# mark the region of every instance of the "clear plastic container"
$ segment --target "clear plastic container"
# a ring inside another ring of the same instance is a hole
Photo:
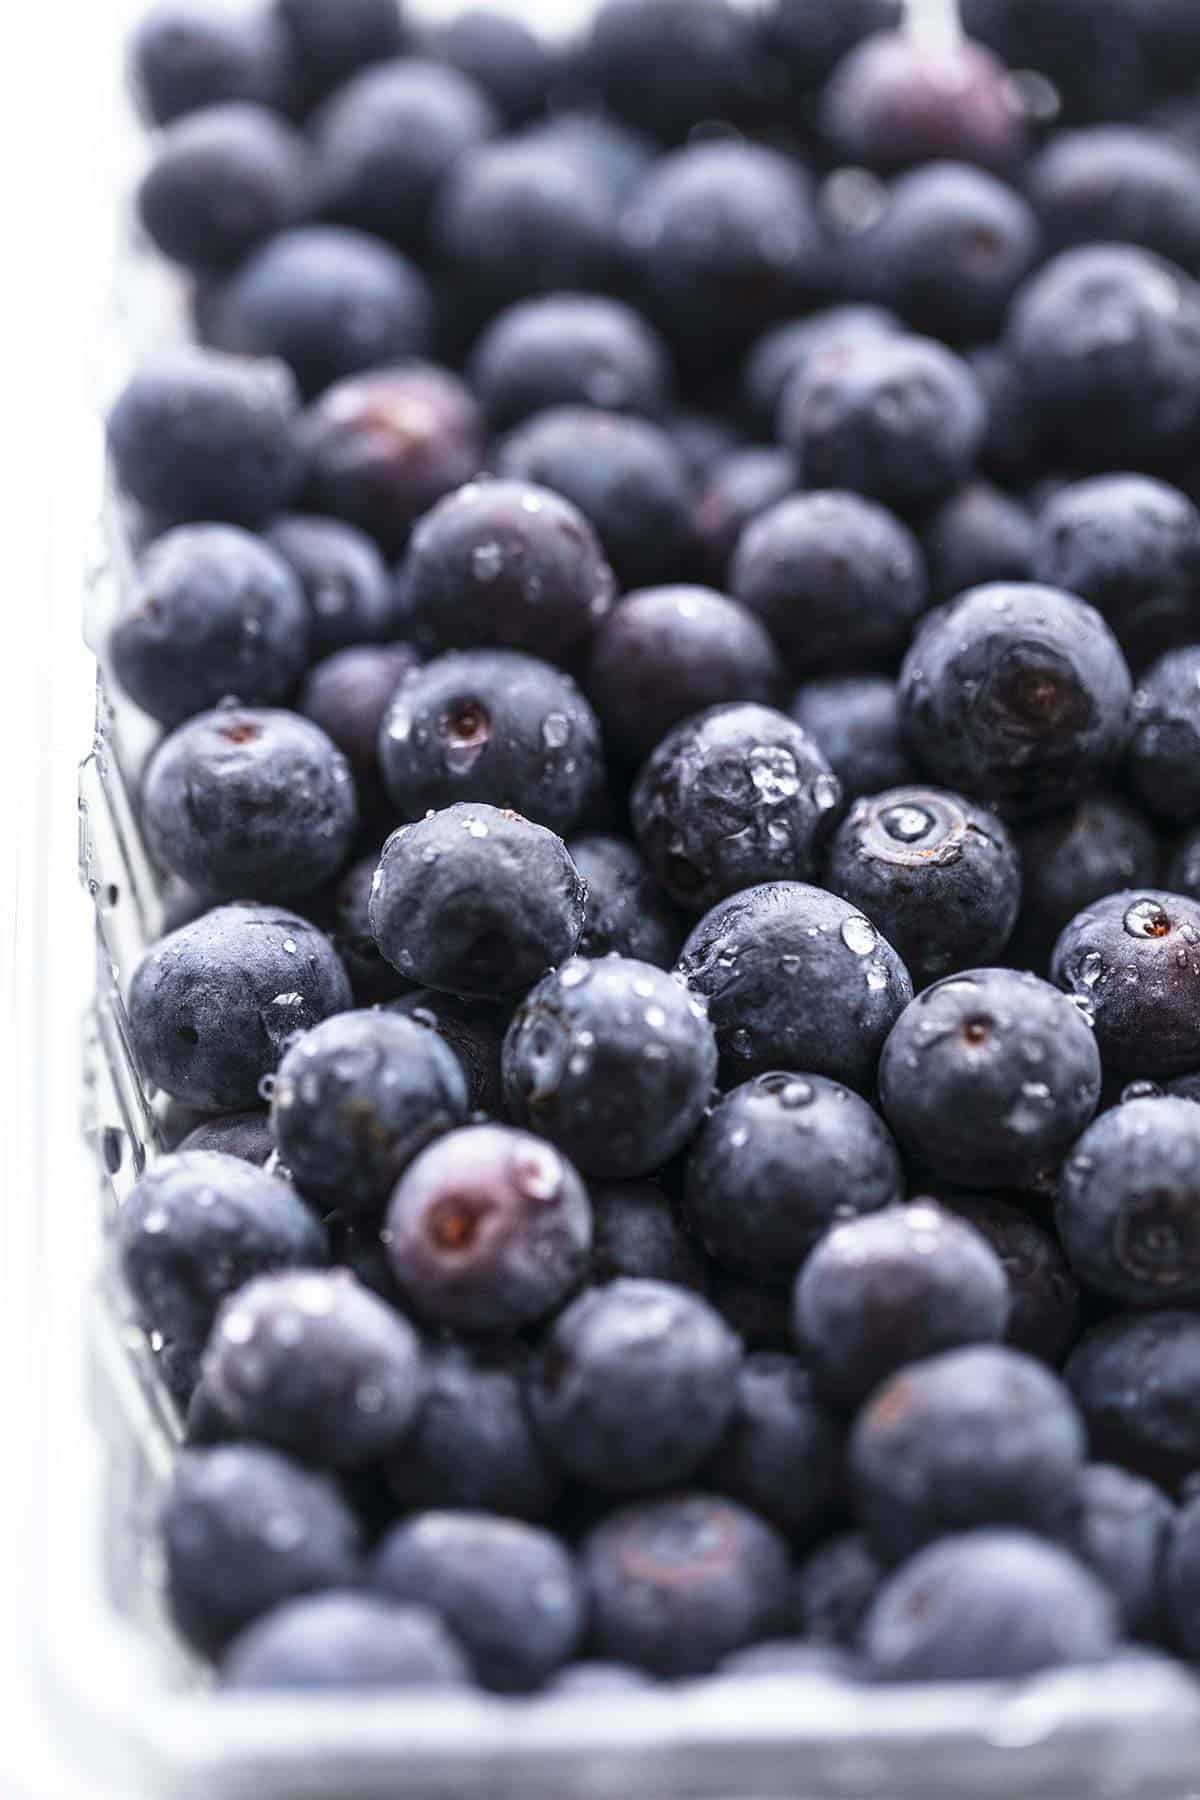
[[[791,1680],[702,1681],[610,1699],[500,1700],[482,1696],[264,1698],[216,1692],[166,1626],[153,1518],[179,1441],[179,1422],[156,1378],[152,1349],[134,1323],[106,1250],[106,1230],[138,1172],[159,1152],[154,1100],[141,1083],[130,1049],[123,993],[129,972],[162,916],[158,881],[140,842],[129,794],[145,745],[144,722],[114,709],[100,681],[93,745],[80,774],[80,869],[94,912],[95,980],[85,1028],[83,1147],[69,1123],[43,1109],[36,1180],[44,1202],[39,1313],[50,1336],[48,1418],[40,1492],[35,1654],[57,1741],[87,1778],[86,1792],[136,1800],[476,1800],[958,1800],[1182,1800],[1200,1793],[1200,1691],[1186,1672],[1149,1658],[1007,1686],[849,1690]],[[161,269],[136,253],[122,259],[114,365],[180,329],[177,291]],[[98,645],[128,581],[131,550],[120,506],[96,479],[97,534],[88,577],[88,640]],[[68,1039],[62,984],[49,979],[42,990],[42,1054]],[[581,0],[530,0],[526,10],[542,24],[565,21]],[[920,24],[934,31],[954,28],[943,0],[927,0]],[[97,1191],[99,1231],[80,1228]],[[140,155],[132,132],[125,167]]]

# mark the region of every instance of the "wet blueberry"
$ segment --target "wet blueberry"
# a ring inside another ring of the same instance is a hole
[[[589,1189],[593,1207],[594,1230],[590,1280],[598,1285],[624,1277],[652,1279],[704,1293],[709,1283],[702,1255],[678,1224],[667,1193],[655,1181],[645,1180],[592,1182]]]
[[[1054,947],[1051,975],[1094,1020],[1096,1035],[1106,1068],[1149,1076],[1185,1074],[1200,1065],[1200,901],[1154,889],[1134,889],[1110,894],[1090,905],[1067,924]]]
[[[469,1681],[467,1665],[457,1644],[430,1610],[393,1605],[366,1594],[333,1591],[285,1603],[252,1625],[234,1641],[221,1666],[221,1685],[229,1690],[303,1692],[385,1690],[390,1693],[417,1688],[455,1688]]]
[[[826,676],[803,684],[795,696],[791,715],[818,744],[842,786],[844,802],[913,783],[914,770],[902,740],[896,683],[883,675]]]
[[[632,308],[613,298],[588,294],[554,294],[518,302],[493,320],[474,347],[469,368],[470,381],[495,430],[506,430],[539,411],[558,406],[587,405],[657,417],[666,411],[673,383],[669,352],[657,333]]]
[[[591,834],[570,839],[567,848],[587,887],[585,921],[578,954],[592,960],[612,954],[669,969],[676,963],[686,932],[685,920],[653,880],[633,843],[614,836]]]
[[[1106,1460],[1173,1490],[1200,1466],[1200,1318],[1187,1311],[1167,1310],[1116,1315],[1086,1333],[1067,1362],[1065,1377],[1086,1423],[1093,1457]]]
[[[1150,667],[1134,696],[1133,734],[1129,748],[1129,773],[1138,796],[1151,815],[1177,827],[1200,823],[1200,644],[1171,651]]]
[[[736,1407],[724,1437],[703,1470],[702,1479],[712,1490],[731,1496],[782,1530],[793,1544],[814,1541],[842,1497],[843,1434],[840,1425],[822,1405],[807,1367],[794,1357],[764,1351],[746,1357],[739,1374]]]
[[[1081,1293],[1054,1232],[1017,1205],[975,1194],[954,1194],[945,1202],[991,1244],[1007,1275],[1010,1303],[1006,1340],[1012,1347],[1057,1367],[1079,1336],[1082,1319]]]

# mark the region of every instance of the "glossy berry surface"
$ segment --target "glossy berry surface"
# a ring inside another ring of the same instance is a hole
[[[1083,1470],[1079,1516],[1071,1536],[1071,1548],[1102,1580],[1116,1599],[1122,1624],[1130,1636],[1160,1639],[1163,1626],[1162,1608],[1166,1573],[1165,1564],[1177,1513],[1165,1494],[1154,1484],[1111,1464],[1091,1463]]]
[[[1106,1067],[1149,1076],[1186,1074],[1200,1065],[1200,1015],[1196,1006],[1200,987],[1200,901],[1155,889],[1136,889],[1109,894],[1084,909],[1063,930],[1055,946],[1051,966],[1052,977],[1091,1016]]]
[[[795,1357],[761,1351],[746,1358],[739,1374],[735,1411],[723,1439],[704,1470],[703,1479],[713,1490],[729,1495],[777,1526],[794,1543],[812,1540],[835,1511],[842,1476],[843,1434],[839,1424],[821,1402],[808,1369]]]
[[[417,653],[407,644],[354,643],[327,656],[312,666],[297,697],[297,709],[325,732],[349,761],[364,801],[373,802],[379,784],[377,753],[380,726],[394,696],[420,665]]]
[[[593,1209],[593,1244],[590,1275],[594,1284],[603,1284],[621,1277],[642,1278],[663,1281],[704,1294],[708,1286],[708,1273],[701,1252],[679,1224],[667,1192],[653,1180],[592,1182],[589,1188]]]
[[[1053,1230],[1019,1206],[983,1195],[959,1193],[947,1199],[952,1209],[990,1243],[1006,1273],[1010,1301],[1006,1338],[1011,1347],[1058,1367],[1081,1333],[1083,1318],[1082,1293]]]
[[[1200,645],[1171,651],[1152,666],[1136,690],[1128,765],[1133,786],[1148,814],[1178,828],[1200,822]]]
[[[585,921],[578,954],[592,961],[612,954],[669,969],[675,964],[686,933],[686,920],[651,877],[636,847],[625,839],[603,834],[589,834],[568,840],[568,850],[587,887]]]
[[[222,1663],[221,1686],[234,1691],[320,1692],[458,1687],[469,1681],[468,1667],[457,1645],[433,1613],[423,1608],[392,1605],[369,1595],[331,1592],[281,1605],[238,1637]]]
[[[539,411],[558,406],[586,405],[656,417],[666,411],[674,380],[667,346],[644,318],[624,303],[594,294],[557,294],[521,301],[499,314],[475,345],[469,368],[470,381],[495,430],[507,430]]]
[[[824,676],[801,685],[791,706],[792,715],[820,747],[842,787],[843,799],[847,805],[864,795],[874,795],[891,788],[911,785],[915,772],[902,738],[896,683],[884,675]]]
[[[885,171],[931,160],[953,158],[1003,171],[1019,159],[1024,135],[1003,64],[980,45],[966,40],[937,47],[920,45],[904,32],[881,30],[851,49],[833,71],[823,101],[826,132],[846,160]]]

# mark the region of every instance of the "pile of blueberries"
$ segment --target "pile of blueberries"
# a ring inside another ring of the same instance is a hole
[[[1051,1666],[1200,1652],[1200,6],[1181,0],[963,0],[968,38],[912,36],[893,0],[603,0],[577,42],[550,45],[517,19],[475,11],[424,29],[386,0],[282,0],[236,20],[173,4],[146,20],[132,60],[156,137],[136,203],[145,235],[184,272],[197,341],[141,366],[111,409],[108,442],[140,560],[106,653],[114,683],[163,729],[140,782],[140,822],[163,877],[168,929],[129,974],[128,1029],[145,1080],[162,1095],[164,1148],[121,1209],[116,1254],[188,1436],[163,1513],[167,1600],[181,1633],[232,1688],[476,1684],[499,1693],[614,1693],[710,1672],[836,1682],[1021,1676]]]

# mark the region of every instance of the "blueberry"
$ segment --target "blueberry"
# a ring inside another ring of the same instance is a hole
[[[828,888],[862,909],[902,956],[918,988],[951,972],[988,963],[1004,949],[1016,923],[1021,897],[1021,867],[1013,840],[998,818],[957,795],[931,788],[909,786],[858,800],[832,839],[826,874]]]
[[[1200,1301],[1200,1241],[1193,1230],[1200,1190],[1200,1111],[1185,1098],[1138,1098],[1116,1106],[1096,1120],[1079,1139],[1061,1174],[1056,1217],[1060,1236],[1075,1273],[1092,1288],[1129,1306],[1187,1305]]]
[[[180,1352],[202,1349],[221,1303],[253,1277],[278,1269],[321,1265],[327,1256],[323,1228],[295,1192],[285,1183],[232,1155],[202,1150],[187,1150],[159,1161],[139,1179],[122,1208],[117,1223],[117,1254],[141,1324]]]
[[[979,1195],[951,1195],[946,1203],[992,1245],[1008,1279],[1010,1306],[1006,1339],[1012,1347],[1057,1367],[1079,1336],[1082,1311],[1080,1290],[1054,1233],[1020,1207]]]
[[[703,1470],[702,1479],[712,1490],[731,1496],[783,1531],[792,1543],[813,1541],[841,1497],[843,1449],[841,1429],[817,1398],[809,1371],[794,1357],[767,1352],[747,1356],[739,1375],[735,1412],[723,1438]]]
[[[786,1677],[794,1681],[828,1681],[841,1683],[858,1679],[859,1669],[855,1657],[833,1647],[817,1645],[798,1639],[771,1639],[733,1653],[722,1662],[719,1673],[722,1678],[771,1678]]]
[[[130,607],[114,624],[107,646],[115,680],[137,705],[163,725],[173,726],[233,695],[249,706],[283,700],[293,688],[307,661],[310,623],[302,591],[287,565],[264,543],[238,528],[216,524],[179,527],[151,544],[138,561]]]
[[[899,1018],[884,1048],[878,1073],[883,1112],[901,1142],[945,1179],[970,1187],[1025,1186],[1056,1167],[1096,1111],[1102,1070],[1096,1040],[1079,1010],[1047,983],[1028,973],[989,967],[947,977],[923,991]]]
[[[693,408],[676,409],[664,422],[664,428],[682,465],[686,481],[694,496],[700,486],[711,477],[720,461],[741,447],[743,442],[742,434],[726,415]]]
[[[1167,878],[1170,889],[1200,902],[1200,826],[1182,837],[1177,844],[1169,866]],[[1153,862],[1147,861],[1147,872],[1153,870]]]
[[[1149,813],[1178,827],[1200,823],[1200,644],[1169,651],[1148,670],[1135,694],[1128,768],[1133,786]]]
[[[304,592],[311,614],[310,651],[314,661],[348,648],[385,642],[395,634],[396,616],[390,574],[376,546],[367,535],[340,520],[299,514],[278,517],[263,534],[266,541],[293,571]]]
[[[393,1274],[411,1304],[430,1322],[470,1331],[510,1331],[539,1320],[559,1306],[586,1271],[593,1233],[588,1196],[574,1169],[552,1147],[522,1132],[485,1124],[451,1133],[423,1152],[406,1171],[393,1193],[387,1212],[384,1241]]]
[[[862,1624],[884,1580],[886,1573],[861,1533],[853,1532],[833,1537],[807,1558],[797,1573],[793,1590],[796,1620],[806,1641],[848,1649],[856,1644]]]
[[[700,566],[715,583],[724,585],[741,536],[752,521],[790,495],[798,485],[799,475],[794,457],[788,451],[767,445],[737,448],[714,465],[692,506],[692,533]]]
[[[1011,1305],[1004,1267],[987,1241],[969,1225],[926,1200],[837,1224],[816,1246],[798,1274],[794,1292],[794,1331],[798,1347],[811,1361],[819,1391],[851,1410],[897,1370],[923,1357],[973,1343],[998,1342],[1004,1335]]]
[[[734,1416],[742,1355],[740,1343],[712,1307],[694,1293],[659,1281],[625,1278],[585,1292],[561,1314],[550,1329],[530,1384],[529,1401],[535,1428],[548,1449],[572,1476],[604,1492],[627,1493],[676,1484],[693,1475],[718,1446]]]
[[[901,23],[903,11],[902,0],[842,0],[833,8],[823,0],[776,0],[768,11],[766,26],[770,47],[781,60],[793,85],[801,93],[821,87],[839,61],[867,35],[893,29]]]
[[[211,337],[226,349],[249,355],[275,356],[290,366],[304,394],[312,398],[337,381],[362,371],[428,354],[433,336],[433,301],[424,279],[406,257],[362,233],[331,225],[309,225],[282,232],[254,252],[217,295]]]
[[[161,3],[149,11],[131,37],[130,72],[137,93],[154,122],[163,126],[188,113],[225,102],[247,101],[286,110],[291,97],[293,71],[286,37],[273,17],[220,16],[205,5]]]
[[[630,765],[637,766],[674,727],[707,708],[751,701],[769,704],[778,698],[783,684],[780,661],[765,627],[747,608],[708,587],[677,585],[644,589],[626,596],[598,627],[584,682],[598,713],[611,755]]]
[[[1039,257],[1040,235],[1037,217],[1028,202],[1014,189],[987,172],[962,163],[935,162],[901,176],[892,187],[879,221],[860,236],[855,250],[872,291],[917,330],[953,343],[978,343],[998,335],[1012,297]]]
[[[559,406],[537,413],[511,433],[498,448],[497,467],[511,481],[537,484],[564,497],[589,520],[623,586],[649,585],[674,573],[690,538],[690,497],[682,462],[666,431],[646,420],[593,407]]]
[[[468,1667],[457,1644],[430,1610],[388,1604],[370,1595],[333,1591],[287,1602],[250,1626],[232,1645],[221,1667],[221,1684],[226,1690],[316,1692],[350,1689],[355,1691],[458,1687],[469,1681]]]
[[[1092,242],[1136,244],[1192,270],[1200,263],[1200,203],[1195,190],[1195,163],[1192,155],[1159,133],[1133,126],[1106,125],[1057,134],[1032,162],[1028,179],[1030,196],[1040,218],[1048,246],[1054,251]]]
[[[1140,881],[1153,885],[1159,873],[1159,850],[1155,836],[1145,819],[1116,795],[1097,790],[1070,809],[1027,827],[1017,838],[1023,869],[1021,939],[1031,952],[1047,963],[1054,941],[1073,916],[1115,891],[1130,888]],[[1186,892],[1186,885],[1171,878],[1170,887]]]
[[[558,51],[521,19],[482,6],[465,8],[425,34],[424,53],[477,82],[509,125],[517,125],[542,112],[562,71]]]
[[[506,1097],[512,1118],[550,1139],[589,1176],[624,1179],[653,1172],[685,1146],[704,1116],[716,1074],[717,1048],[702,1005],[661,968],[622,957],[610,956],[594,962],[573,958],[537,985],[518,1008],[505,1041],[503,1064]]]
[[[432,1506],[464,1507],[538,1522],[550,1512],[560,1487],[559,1475],[534,1436],[524,1404],[522,1359],[518,1353],[478,1350],[452,1343],[432,1346],[425,1354],[422,1402],[415,1422],[397,1453],[386,1462],[388,1487],[404,1510],[415,1511]]]
[[[836,1082],[820,1077],[774,1073],[757,1077],[728,1093],[706,1120],[688,1155],[683,1209],[688,1224],[718,1264],[778,1282],[787,1280],[834,1221],[883,1208],[903,1197],[903,1173],[894,1143],[879,1117],[861,1098]]]
[[[678,968],[690,989],[706,1001],[720,1051],[722,1085],[734,1085],[755,1075],[778,1070],[812,1071],[860,1090],[871,1088],[883,1041],[913,993],[910,978],[898,955],[861,913],[833,895],[801,883],[773,882],[739,893],[719,904],[699,922],[685,944]]]
[[[1085,1335],[1068,1360],[1064,1374],[1086,1423],[1093,1457],[1118,1464],[1171,1490],[1200,1467],[1200,1318],[1190,1312],[1166,1310],[1118,1315],[1096,1326]]]
[[[983,441],[987,414],[982,393],[968,365],[944,346],[926,338],[897,333],[873,340],[836,342],[810,356],[786,386],[780,403],[778,430],[782,441],[796,453],[806,487],[848,489],[899,510],[929,507],[944,499],[970,476]]]
[[[581,103],[554,110],[546,119],[525,133],[526,138],[552,147],[557,153],[582,166],[593,178],[600,180],[616,202],[623,202],[633,193],[652,166],[658,151],[654,141],[606,111]]]
[[[162,254],[194,271],[221,271],[233,267],[247,254],[275,234],[299,223],[312,209],[315,198],[312,163],[304,138],[268,108],[244,102],[230,102],[193,112],[168,126],[159,140],[154,157],[137,193],[138,214],[145,230]]]
[[[921,537],[935,599],[949,600],[968,589],[991,582],[1028,580],[1032,574],[1035,533],[1034,518],[1025,506],[986,481],[974,481],[944,503],[930,519]]]
[[[758,20],[730,0],[605,0],[595,11],[581,55],[583,79],[613,112],[668,143],[683,140],[694,127],[715,121],[733,124],[757,123],[778,87]]]
[[[478,145],[460,155],[438,189],[432,221],[434,250],[447,266],[461,292],[485,315],[532,294],[606,289],[614,273],[617,256],[618,205],[601,172],[584,159],[562,156],[551,140],[532,135]]]
[[[863,1647],[874,1677],[883,1681],[1012,1680],[1062,1665],[1096,1664],[1108,1660],[1116,1647],[1118,1624],[1114,1602],[1096,1578],[1069,1554],[1020,1531],[980,1531],[949,1537],[912,1558],[885,1584],[864,1625]]]
[[[1152,1483],[1112,1465],[1093,1463],[1083,1469],[1080,1515],[1070,1537],[1073,1550],[1110,1589],[1116,1601],[1123,1626],[1130,1636],[1160,1638],[1163,1626],[1164,1566],[1176,1511],[1161,1490]]]
[[[1151,470],[1175,463],[1189,452],[1200,426],[1200,288],[1173,263],[1133,246],[1098,244],[1065,251],[1050,260],[1022,286],[1011,311],[1007,343],[1022,369],[1032,402],[1042,414],[1042,428],[1063,457],[1082,467]]]
[[[778,152],[737,138],[694,144],[661,158],[634,196],[622,220],[622,236],[633,270],[652,314],[682,351],[710,365],[714,345],[740,349],[767,326],[793,312],[828,286],[828,252],[819,225],[809,180],[802,166]]]
[[[1132,688],[1127,665],[1111,632],[1094,609],[1062,591],[1024,583],[984,585],[935,610],[918,631],[900,672],[901,719],[910,748],[932,778],[983,803],[1020,816],[1055,810],[1071,802],[1120,751],[1127,736]]]
[[[341,85],[364,67],[397,55],[404,46],[404,32],[398,0],[340,0],[332,8],[326,0],[274,0],[275,8],[292,42],[297,61],[305,76],[310,101]]]
[[[639,847],[654,876],[680,906],[699,913],[732,894],[771,879],[802,880],[814,870],[823,831],[841,800],[838,784],[816,744],[786,715],[760,704],[715,706],[684,720],[662,740],[641,771],[631,797],[631,814]]]
[[[383,956],[408,979],[464,996],[491,999],[524,991],[546,971],[572,956],[583,930],[585,887],[560,838],[515,813],[484,805],[457,804],[394,833],[384,846],[370,903],[370,925]]]
[[[569,840],[568,851],[587,887],[585,920],[578,953],[592,961],[612,954],[669,969],[675,964],[686,932],[681,916],[650,877],[636,848],[624,839],[594,833]]]
[[[360,1532],[351,1510],[329,1478],[305,1470],[283,1456],[255,1445],[231,1445],[187,1452],[178,1459],[161,1515],[168,1606],[175,1624],[189,1645],[208,1657],[222,1654],[238,1633],[284,1602],[328,1589],[354,1587],[359,1578]]]
[[[600,1655],[616,1657],[661,1676],[682,1677],[707,1673],[736,1649],[778,1633],[786,1624],[787,1549],[776,1530],[737,1503],[700,1493],[684,1493],[629,1506],[613,1513],[591,1533],[583,1551],[583,1577],[590,1595],[593,1643]]]
[[[1200,1495],[1189,1499],[1175,1519],[1167,1549],[1164,1583],[1171,1627],[1179,1648],[1193,1662],[1200,1656],[1200,1634],[1196,1598],[1200,1585]]]
[[[522,650],[556,662],[569,659],[587,640],[614,603],[614,578],[590,523],[572,501],[527,480],[472,483],[451,494],[430,512],[415,532],[400,576],[405,608],[417,634],[437,649],[500,647]]]
[[[1150,888],[1108,894],[1067,923],[1054,948],[1051,977],[1092,1014],[1105,1068],[1150,1076],[1184,1074],[1200,1066],[1200,901]]]
[[[409,1019],[386,1011],[342,1013],[307,1032],[287,1050],[276,1076],[272,1096],[272,1125],[281,1156],[302,1192],[323,1205],[355,1217],[380,1215],[397,1180],[413,1159],[434,1137],[465,1122],[470,1101],[465,1076],[452,1050],[438,1034]]]
[[[332,893],[332,908],[326,912],[328,889],[313,899],[322,903],[322,922],[343,965],[356,1003],[363,1007],[389,1002],[413,991],[412,985],[381,956],[371,931],[369,919],[370,896],[379,854],[372,852],[352,863],[341,877]]]
[[[202,1377],[216,1405],[239,1433],[319,1466],[356,1469],[378,1460],[400,1441],[415,1417],[422,1387],[419,1341],[408,1322],[343,1269],[328,1272],[284,1272],[257,1277],[226,1301],[217,1317],[204,1358]]]
[[[1043,446],[1041,440],[1040,415],[1032,400],[1024,372],[1002,343],[969,349],[965,357],[985,402],[987,418],[979,456],[980,465],[993,479],[1010,484],[1034,480],[1042,471]],[[1059,582],[1055,584],[1072,588],[1072,583]]]
[[[142,786],[142,821],[150,851],[165,868],[223,898],[249,894],[262,899],[287,899],[306,895],[337,874],[347,859],[358,823],[354,782],[347,760],[319,728],[297,714],[280,710],[219,708],[188,720],[160,744],[146,769]]]
[[[1018,162],[1024,146],[1024,129],[1012,95],[1007,68],[983,46],[966,39],[936,45],[901,31],[880,31],[849,50],[833,71],[822,102],[822,123],[831,144],[845,161],[885,171],[939,159],[955,159],[1003,171]]]
[[[966,29],[991,47],[1015,68],[1037,70],[1051,81],[1067,117],[1087,119],[1120,117],[1136,113],[1146,102],[1148,77],[1134,9],[1126,0],[1108,0],[1102,8],[1087,0],[964,0],[963,19]]]
[[[466,1077],[471,1110],[482,1112],[497,1120],[505,1118],[500,1056],[509,1016],[507,1007],[463,1000],[455,995],[416,988],[390,1004],[389,1010],[437,1032],[456,1056]]]
[[[822,750],[841,785],[845,802],[912,783],[915,774],[902,741],[896,683],[884,676],[862,674],[824,677],[803,684],[796,695],[791,710],[794,718]]]
[[[901,1370],[876,1390],[855,1421],[849,1448],[849,1484],[855,1510],[878,1555],[897,1562],[938,1537],[983,1526],[1010,1525],[1057,1536],[1070,1517],[1084,1460],[1085,1426],[1064,1384],[1039,1363],[1001,1345],[982,1344],[943,1352]]]
[[[301,432],[308,459],[308,499],[313,509],[348,521],[374,537],[386,554],[397,554],[405,547],[412,525],[443,496],[471,479],[483,461],[483,423],[470,393],[454,375],[432,365],[415,364],[396,369],[370,372],[339,382],[325,392],[307,414]]]
[[[576,826],[602,776],[600,727],[595,715],[572,679],[549,664],[511,650],[487,648],[447,653],[419,669],[396,695],[381,725],[378,758],[389,796],[400,818],[418,819],[427,812],[464,800],[509,808],[563,835]]]
[[[1064,486],[1038,514],[1032,566],[1037,580],[1059,586],[1091,602],[1106,619],[1135,668],[1141,668],[1156,655],[1200,635],[1200,512],[1183,493],[1151,477],[1137,474],[1100,476]]]
[[[838,345],[875,341],[903,330],[899,320],[884,308],[863,303],[843,304],[792,319],[771,328],[756,342],[744,361],[741,382],[742,407],[756,428],[768,436],[774,435],[781,397],[788,383],[819,352]]]
[[[108,416],[108,446],[119,487],[161,523],[222,520],[252,527],[287,505],[295,494],[303,472],[298,440],[298,394],[290,373],[280,363],[235,358],[200,349],[180,349],[146,362],[125,386]]]
[[[176,1098],[212,1111],[244,1109],[257,1101],[262,1078],[274,1072],[290,1037],[352,1004],[348,980],[327,938],[305,920],[280,908],[244,903],[216,908],[148,948],[134,971],[128,997],[129,1030],[134,1053],[145,1078]]]
[[[431,1609],[460,1643],[482,1685],[502,1692],[521,1692],[536,1688],[571,1658],[585,1627],[583,1584],[569,1554],[555,1537],[535,1526],[474,1511],[427,1511],[402,1522],[389,1533],[374,1558],[371,1580],[376,1589],[398,1600]]]
[[[584,1660],[571,1663],[545,1685],[544,1694],[574,1698],[605,1698],[648,1688],[651,1684],[646,1675],[628,1665],[619,1663]]]
[[[339,89],[313,121],[319,200],[326,216],[417,253],[425,248],[433,205],[441,187],[459,159],[489,138],[499,123],[483,89],[465,74],[420,58],[388,61],[359,75]]]
[[[538,412],[556,406],[588,405],[656,417],[666,411],[673,383],[669,352],[657,333],[632,308],[611,297],[587,294],[552,294],[518,302],[493,319],[476,344],[469,366],[469,379],[495,430],[506,430]]]
[[[215,1151],[261,1168],[275,1150],[267,1112],[261,1108],[216,1116],[195,1126],[178,1144],[180,1152]]]
[[[784,499],[751,522],[741,536],[731,570],[731,590],[769,628],[794,675],[801,679],[829,668],[853,668],[896,657],[908,644],[915,622],[927,602],[927,576],[920,548],[912,533],[883,507],[852,493],[811,492]]]
[[[596,1286],[623,1277],[651,1279],[704,1293],[709,1282],[702,1257],[676,1221],[667,1193],[650,1179],[634,1181],[592,1182],[590,1186],[594,1224],[590,1279]]]

